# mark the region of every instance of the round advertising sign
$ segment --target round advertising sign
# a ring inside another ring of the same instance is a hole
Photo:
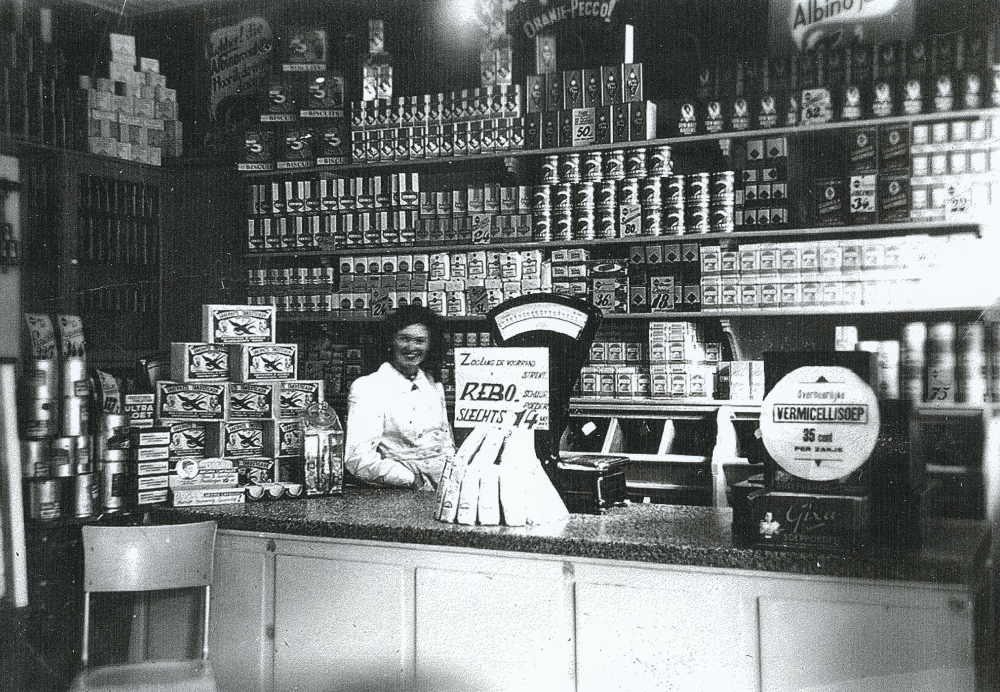
[[[865,463],[874,449],[880,431],[880,416],[877,397],[871,387],[850,369],[837,366],[804,366],[793,371],[780,380],[766,396],[761,407],[760,429],[765,447],[773,459],[787,472],[803,479],[814,481],[830,481],[845,477]]]

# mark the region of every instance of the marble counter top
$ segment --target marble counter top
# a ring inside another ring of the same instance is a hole
[[[567,521],[530,527],[466,526],[440,523],[432,518],[434,498],[432,493],[397,490],[349,488],[342,497],[283,499],[235,505],[188,508],[156,508],[152,513],[153,522],[164,523],[215,519],[221,529],[302,536],[354,539],[653,563],[847,577],[951,583],[966,583],[970,562],[983,530],[977,521],[935,520],[924,522],[921,550],[895,550],[890,546],[879,546],[855,555],[843,555],[739,548],[732,546],[732,510],[689,506],[638,504],[616,507],[603,516],[572,514]]]

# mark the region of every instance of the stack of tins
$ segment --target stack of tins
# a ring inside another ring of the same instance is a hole
[[[33,520],[88,519],[96,515],[98,503],[98,483],[92,456],[93,446],[89,425],[90,394],[82,322],[78,316],[57,315],[55,321],[49,315],[25,314],[25,321],[29,342],[20,396],[21,402],[22,473],[28,498],[29,518]]]

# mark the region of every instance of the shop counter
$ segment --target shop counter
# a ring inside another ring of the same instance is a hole
[[[833,689],[872,677],[947,679],[952,689],[971,688],[972,614],[966,586],[981,524],[941,519],[924,524],[922,549],[906,551],[883,545],[853,556],[735,548],[731,542],[731,511],[700,507],[639,504],[615,508],[604,515],[572,515],[565,522],[531,527],[476,527],[445,524],[433,520],[433,493],[350,488],[343,497],[274,500],[241,505],[158,509],[151,514],[156,523],[216,519],[220,528],[212,603],[211,650],[222,690],[446,690],[543,689],[550,690],[665,689],[760,690]]]

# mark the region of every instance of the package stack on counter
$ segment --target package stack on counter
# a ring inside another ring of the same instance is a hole
[[[274,343],[274,309],[269,307],[204,305],[202,342],[174,342],[171,349],[171,379],[157,381],[155,403],[156,427],[147,429],[163,434],[169,445],[169,500],[176,506],[243,502],[245,494],[252,499],[301,495],[302,428],[299,419],[309,405],[325,400],[322,380],[297,380],[297,345]]]
[[[109,37],[108,77],[80,76],[75,122],[79,125],[75,134],[78,145],[91,153],[159,166],[163,157],[180,157],[183,152],[183,135],[182,124],[178,117],[177,91],[167,87],[166,77],[160,73],[159,60],[137,56],[135,37],[112,33]]]
[[[27,340],[25,369],[20,388],[20,431],[22,442],[22,467],[29,518],[33,520],[87,520],[99,513],[98,475],[94,469],[93,438],[90,432],[90,392],[82,321],[78,316],[64,315],[24,314]]]
[[[643,67],[641,63],[628,63],[577,70],[557,71],[555,36],[537,36],[536,41],[536,74],[528,76],[525,91],[525,121],[524,146],[527,150],[642,141],[656,138],[656,104],[644,98]]]
[[[614,398],[677,398],[714,400],[757,401],[763,398],[763,361],[724,361],[722,344],[715,335],[707,333],[698,325],[688,322],[650,322],[647,343],[624,341],[607,342],[597,341],[592,346],[588,363],[581,371],[579,394],[585,397]]]

